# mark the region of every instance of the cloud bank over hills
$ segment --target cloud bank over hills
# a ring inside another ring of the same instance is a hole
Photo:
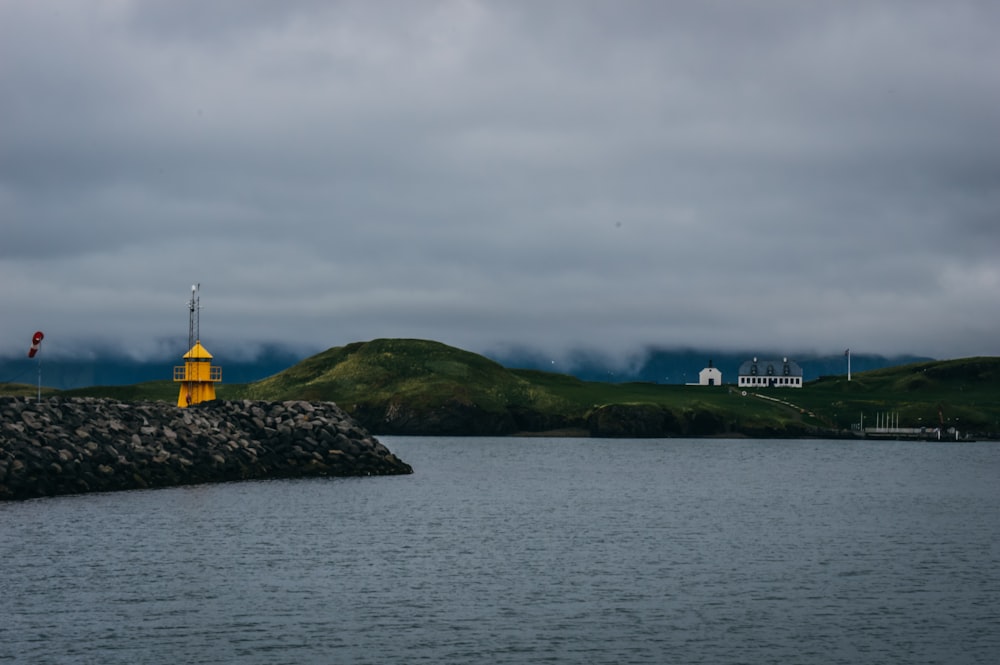
[[[616,383],[638,381],[668,384],[697,383],[698,373],[710,361],[723,372],[723,382],[735,384],[739,364],[753,357],[780,359],[782,354],[747,352],[647,349],[623,362],[605,354],[580,350],[555,359],[539,351],[522,348],[505,354],[486,354],[490,358],[511,369],[536,369],[575,376],[584,380]],[[60,358],[43,360],[42,385],[62,390],[99,385],[128,385],[150,381],[172,380],[173,366],[183,364],[179,353],[175,360],[140,361],[113,353],[84,359]],[[215,356],[212,364],[222,367],[223,384],[250,383],[275,374],[303,360],[305,356],[284,348],[268,347],[254,358]],[[791,357],[803,367],[806,382],[826,375],[847,374],[846,358],[839,355],[825,356],[808,355]],[[32,385],[37,381],[38,363],[34,360],[22,359],[0,359],[0,383],[20,383]],[[858,372],[930,359],[911,356],[887,357],[863,354],[852,356],[852,372]]]
[[[589,348],[625,359],[651,346],[822,353],[924,354],[942,358],[997,354],[1000,230],[1000,39],[1000,4],[970,0],[845,0],[831,3],[560,0],[529,2],[495,0],[212,2],[189,0],[37,0],[0,5],[0,357],[18,358],[35,329],[46,331],[45,354],[76,359],[111,349],[137,361],[171,357],[185,330],[188,285],[203,283],[203,340],[213,353],[252,356],[269,343],[309,352],[381,336],[432,339],[485,354],[520,345],[558,356]]]

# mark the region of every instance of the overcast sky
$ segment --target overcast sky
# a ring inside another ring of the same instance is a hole
[[[610,0],[300,0],[0,0],[0,355],[24,355],[36,328],[46,333],[43,352],[57,356],[115,347],[136,357],[156,357],[186,346],[190,285],[202,283],[201,339],[216,356],[274,341],[310,352],[379,337],[423,337],[483,353],[519,344],[553,353],[578,346],[623,355],[646,345],[797,352],[911,353],[942,358],[1000,354],[1000,2],[966,0],[685,2]]]

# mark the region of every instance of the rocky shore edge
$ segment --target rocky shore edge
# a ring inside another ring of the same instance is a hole
[[[164,402],[126,402],[97,398],[46,398],[0,397],[0,500],[20,500],[57,495],[163,487],[251,479],[410,474],[413,470],[334,403],[297,401],[275,402],[249,400],[208,402],[184,409]]]

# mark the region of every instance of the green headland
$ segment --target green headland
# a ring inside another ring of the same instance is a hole
[[[917,363],[843,376],[826,377],[808,382],[800,389],[741,390],[734,385],[706,386],[589,382],[562,374],[507,368],[480,355],[431,341],[407,339],[380,339],[328,349],[266,379],[248,384],[219,384],[218,399],[235,399],[333,401],[374,434],[648,436],[734,436],[769,437],[856,436],[879,423],[904,428],[943,432],[942,440],[959,438],[1000,439],[1000,357],[982,357]],[[177,401],[177,386],[170,380],[123,386],[106,386],[60,391],[42,389],[44,395],[109,397],[125,401]],[[0,383],[0,395],[34,395],[35,386]]]

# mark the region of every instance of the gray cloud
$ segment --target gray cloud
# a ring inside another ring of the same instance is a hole
[[[34,328],[47,328],[53,353],[74,351],[97,339],[138,355],[162,352],[164,337],[186,337],[186,292],[192,282],[204,284],[203,334],[209,347],[253,345],[275,340],[313,350],[379,336],[428,337],[479,351],[510,345],[537,346],[555,354],[577,344],[625,357],[643,344],[826,351],[840,348],[949,357],[996,353],[1000,234],[1000,53],[993,32],[1000,10],[986,1],[841,3],[507,2],[74,2],[0,3],[0,280],[0,354],[18,354]]]

